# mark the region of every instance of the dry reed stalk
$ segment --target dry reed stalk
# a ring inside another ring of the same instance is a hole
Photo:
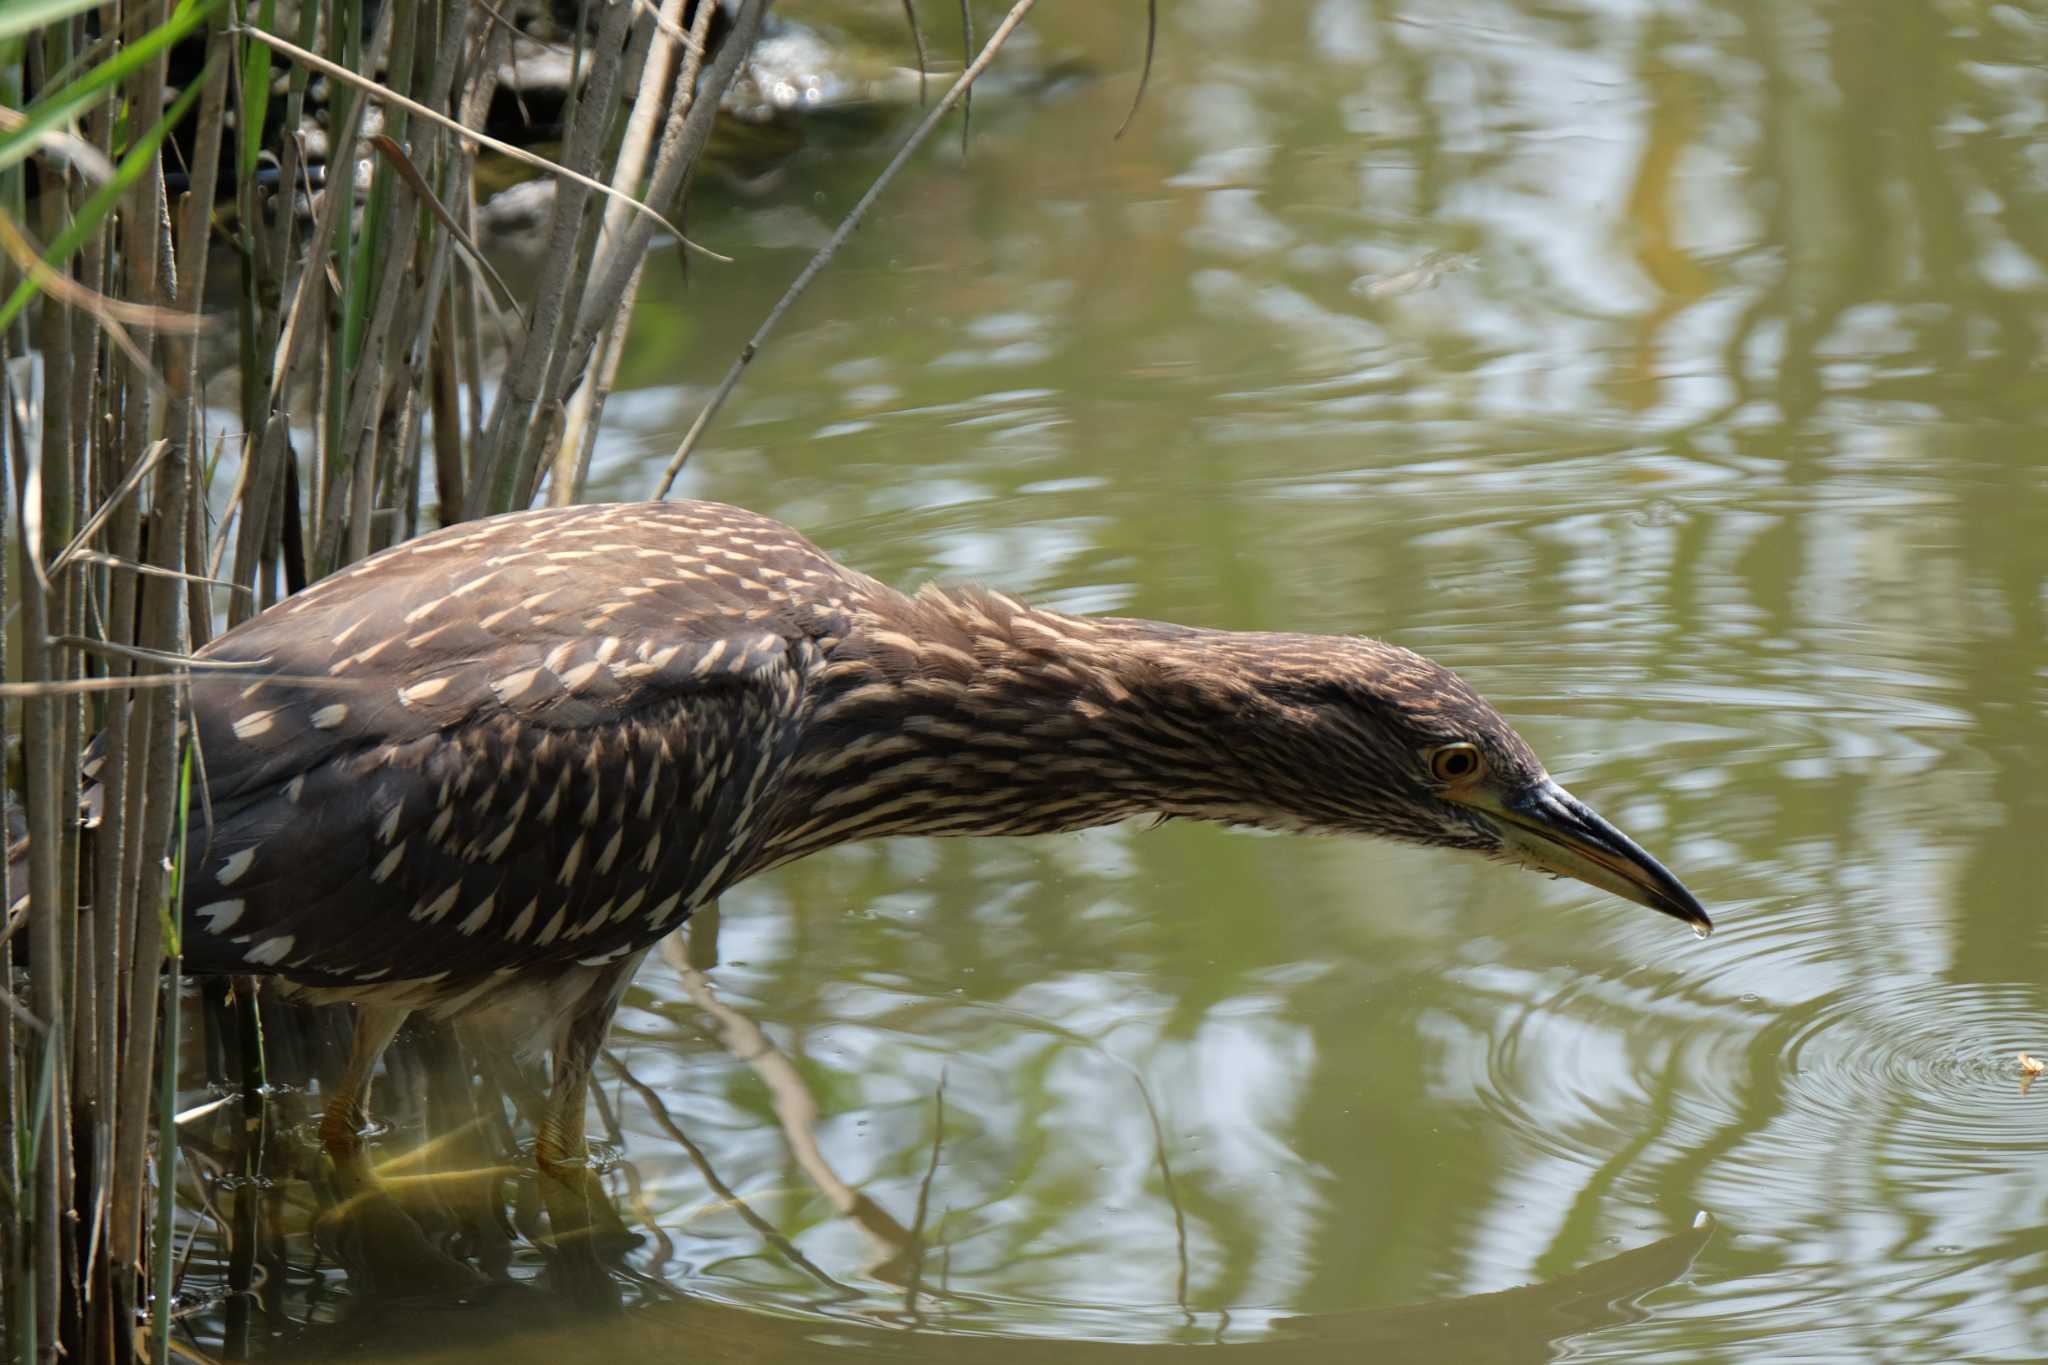
[[[175,957],[174,878],[162,856],[187,818],[187,776],[204,757],[180,751],[183,660],[223,608],[233,624],[320,573],[418,529],[430,485],[442,522],[527,505],[565,420],[573,433],[552,465],[555,498],[580,496],[653,234],[688,191],[720,107],[762,23],[768,0],[739,0],[720,48],[707,51],[713,5],[699,4],[685,33],[683,0],[599,5],[580,49],[561,159],[538,161],[558,182],[543,270],[505,311],[476,244],[479,131],[511,42],[508,26],[460,0],[392,0],[365,43],[360,0],[298,7],[291,37],[257,29],[280,12],[272,1],[170,0],[83,0],[30,41],[20,73],[30,119],[59,72],[115,72],[68,115],[103,152],[121,135],[131,186],[98,209],[92,189],[53,160],[39,164],[40,203],[27,215],[7,128],[0,128],[0,208],[49,244],[79,228],[53,265],[66,282],[0,333],[0,363],[34,353],[41,362],[39,450],[11,400],[0,433],[14,500],[0,585],[19,594],[19,646],[0,652],[0,702],[18,708],[32,840],[18,868],[36,909],[14,941],[0,941],[0,994],[20,949],[34,964],[26,997],[0,1000],[0,1181],[23,1197],[0,1209],[6,1329],[23,1359],[134,1358],[133,1323],[167,1287],[180,1255],[151,1232],[172,1191],[177,1010],[158,966]],[[212,244],[234,247],[239,430],[208,432],[199,338],[139,329],[130,358],[108,343],[106,301],[197,319]],[[165,193],[163,150],[139,130],[165,108],[166,93],[195,100],[192,133],[178,156],[190,190],[175,204]],[[329,88],[328,181],[309,224],[293,208],[311,186],[301,137],[316,73]],[[210,24],[208,74],[168,90],[165,33]],[[91,735],[101,736],[99,821],[82,861],[77,756]],[[233,486],[220,527],[208,528],[210,452],[229,451]],[[932,117],[943,117],[1031,5],[1024,0]],[[367,197],[353,189],[372,105],[383,119]],[[510,325],[501,381],[486,407],[494,328]],[[233,223],[213,210],[222,161],[236,173]],[[257,183],[262,146],[278,148],[279,184]],[[282,124],[266,126],[273,81],[283,85]],[[169,1315],[158,1311],[152,1350],[169,1351]],[[251,1026],[244,1078],[263,1074]]]
[[[641,79],[615,165],[613,187],[630,195],[643,177],[663,106],[662,92],[670,87],[676,48],[685,48],[689,59],[680,79],[674,82],[669,104],[678,116],[688,113],[713,8],[699,4],[691,32],[683,34],[677,28],[685,0],[663,0],[641,67]],[[570,400],[563,433],[555,455],[548,501],[560,507],[581,500],[603,404],[615,377],[644,269],[644,261],[630,275],[610,329],[605,333],[594,358],[594,371],[586,374]],[[606,208],[595,251],[600,257],[626,226],[626,213],[616,200]]]
[[[33,353],[42,361],[38,452],[10,402],[3,452],[16,497],[9,529],[23,630],[0,692],[18,706],[33,840],[17,873],[37,906],[17,943],[0,943],[0,970],[25,946],[36,963],[29,996],[0,1011],[0,1129],[8,1202],[4,1218],[5,1314],[17,1354],[34,1360],[133,1353],[132,1315],[147,1306],[149,1144],[172,1079],[153,1059],[176,1055],[164,983],[166,870],[159,856],[181,814],[176,659],[211,627],[210,582],[226,573],[230,619],[239,619],[304,579],[299,529],[308,520],[318,568],[361,555],[418,524],[428,410],[444,518],[526,497],[539,458],[532,414],[555,410],[577,367],[561,344],[584,309],[622,310],[585,292],[598,239],[587,187],[573,180],[556,212],[556,241],[567,249],[513,357],[524,403],[515,437],[484,440],[485,314],[475,300],[488,267],[474,246],[476,138],[510,35],[451,0],[409,0],[387,7],[365,55],[354,5],[298,7],[297,43],[257,41],[216,15],[210,51],[220,62],[197,86],[196,135],[182,157],[192,182],[173,223],[155,143],[137,147],[131,111],[164,107],[166,56],[152,35],[205,16],[220,0],[116,0],[88,22],[73,12],[36,37],[20,70],[32,118],[55,72],[118,62],[121,76],[71,108],[85,139],[105,147],[124,125],[137,156],[130,189],[104,206],[38,279],[53,292],[0,338],[0,361]],[[214,185],[223,149],[236,172],[240,405],[228,533],[207,547],[199,348],[193,340],[138,333],[125,363],[102,339],[120,316],[198,318],[214,221]],[[661,104],[639,116],[638,164],[606,166],[627,53],[692,51],[677,109],[685,109],[705,30],[681,36],[674,4],[661,18],[627,5],[604,9],[566,158],[583,179],[615,196],[639,181]],[[290,210],[305,171],[300,125],[316,48],[359,70],[377,70],[387,146],[358,227],[351,184],[367,97],[336,83],[330,183],[310,231]],[[101,810],[90,862],[80,867],[78,751],[89,733],[102,736]],[[286,66],[280,185],[267,195],[255,175],[273,62]],[[55,243],[86,207],[89,190],[60,169],[42,177],[40,236]],[[290,406],[318,366],[322,399],[312,431],[310,499],[297,496]],[[0,211],[24,203],[17,178],[0,182]],[[169,1173],[177,1139],[164,1130],[158,1175]],[[672,136],[663,142],[669,188],[678,185]],[[246,135],[229,144],[229,107]],[[461,498],[470,481],[494,496]]]

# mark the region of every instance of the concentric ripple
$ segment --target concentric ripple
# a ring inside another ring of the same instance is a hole
[[[2048,1050],[2048,989],[2034,983],[1987,983],[1878,975],[1833,986],[1796,1001],[1718,994],[1714,975],[1698,980],[1659,971],[1577,981],[1507,1020],[1490,1049],[1485,1103],[1532,1153],[1582,1170],[1626,1151],[1667,1190],[1673,1179],[1732,1224],[1758,1230],[1830,1221],[1843,1205],[1868,1200],[1863,1213],[1903,1215],[1914,1204],[1996,1201],[1999,1180],[2031,1182],[2048,1144],[2048,1085],[2033,1085],[2017,1058]],[[1755,975],[1780,985],[1801,969],[1765,954]],[[1814,1169],[1833,1166],[1836,1177],[1816,1183]],[[1818,976],[1826,964],[1807,960],[1803,969]]]
[[[1890,1120],[1887,1137],[1894,1153],[1920,1172],[1951,1163],[1979,1164],[2000,1151],[2038,1155],[2048,1134],[2048,1088],[2031,1097],[2017,1059],[2022,1050],[2041,1051],[2048,1038],[2048,994],[2037,986],[1929,983],[1880,990],[1866,996],[1844,990],[1815,1002],[1781,1050],[1790,1094],[1818,1116],[1882,1113]]]

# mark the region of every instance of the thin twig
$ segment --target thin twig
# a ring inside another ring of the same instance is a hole
[[[962,50],[963,63],[973,55],[975,40],[973,18],[969,0],[960,0],[960,7],[963,43]],[[961,148],[963,159],[967,155],[971,131],[972,99],[971,86],[963,92],[961,107],[963,116],[961,138]]]
[[[1113,140],[1120,139],[1131,125],[1144,99],[1153,65],[1156,44],[1157,24],[1157,0],[1147,0],[1147,25],[1145,50],[1139,83],[1129,110],[1113,136]]]
[[[689,1000],[719,1024],[721,1044],[752,1069],[768,1090],[777,1117],[795,1159],[810,1180],[841,1215],[853,1215],[860,1205],[860,1196],[829,1164],[818,1144],[816,1130],[820,1112],[817,1102],[796,1066],[783,1054],[752,1019],[718,999],[706,973],[688,964],[682,936],[672,934],[660,942],[662,957],[674,968]]]
[[[944,1106],[945,1074],[942,1068],[934,1096],[935,1111],[933,1136],[927,1169],[921,1182],[911,1234],[910,1251],[912,1262],[905,1289],[905,1311],[914,1317],[918,1314],[917,1299],[920,1292],[925,1255],[924,1223],[928,1212],[931,1189],[939,1165],[944,1133],[945,1111]]]
[[[36,681],[0,684],[0,698],[38,698],[166,686],[186,686],[191,680],[188,674],[169,674],[115,677],[96,676],[64,680]]]
[[[247,585],[212,576],[165,568],[161,566],[127,559],[97,551],[87,550],[78,553],[75,557],[78,561],[142,574],[167,578],[208,587],[217,587],[252,597],[252,589]]]
[[[665,14],[648,0],[635,0],[635,7],[638,12],[650,19],[658,30],[679,44],[694,57],[701,58],[705,50],[702,41]]]
[[[86,637],[62,635],[50,638],[49,643],[102,657],[117,658],[178,668],[192,673],[245,672],[258,670],[266,666],[267,661],[216,660],[134,646],[129,646]]]
[[[34,1031],[40,1034],[47,1034],[48,1026],[14,995],[3,987],[0,987],[0,1003],[17,1019]]]
[[[178,672],[119,676],[97,676],[68,679],[0,684],[0,698],[32,698],[190,685],[196,672],[212,672],[218,669],[193,670],[181,667]],[[272,674],[262,677],[263,684],[284,684],[358,692],[371,685],[361,680],[337,678],[330,675],[298,675]]]
[[[544,442],[559,416],[559,403],[567,396],[555,386],[570,368],[559,342],[563,320],[574,317],[588,283],[588,269],[558,268],[539,273],[525,335],[502,373],[484,437],[474,448],[465,504],[473,516],[528,506]],[[589,75],[570,85],[562,163],[584,174],[598,168],[612,128],[632,16],[630,6],[613,5],[600,10]],[[577,249],[583,237],[589,193],[581,182],[558,186],[549,215],[542,259],[562,263],[589,259]],[[616,197],[622,192],[604,185],[605,192]]]
[[[1147,1112],[1155,1139],[1155,1154],[1159,1163],[1169,1202],[1174,1212],[1179,1262],[1179,1303],[1185,1311],[1189,1268],[1186,1235],[1186,1217],[1169,1161],[1164,1125],[1143,1074],[1135,1065],[1111,1051],[1098,1039],[1084,1035],[1048,1017],[1018,1007],[983,1003],[977,1006],[994,1014],[1028,1021],[1033,1027],[1067,1040],[1124,1070],[1130,1078]]]
[[[962,72],[944,97],[927,114],[824,245],[797,276],[741,350],[721,382],[695,420],[669,462],[654,496],[664,499],[701,436],[779,321],[855,230],[879,196],[945,116],[961,101],[1036,1],[1018,0],[992,35],[977,58]]]
[[[677,117],[687,113],[699,67],[699,56],[713,6],[700,4],[695,16],[696,37],[684,34],[688,65],[664,102],[663,95],[674,71],[676,50],[669,33],[681,31],[677,24],[684,0],[663,0],[641,64],[640,83],[614,163],[612,182],[623,188],[640,183],[653,150],[661,116],[674,106]],[[581,498],[602,412],[622,355],[643,271],[631,275],[611,328],[606,332],[568,405],[563,430],[553,458],[549,501],[554,505],[569,506]],[[602,254],[608,241],[616,240],[626,227],[626,213],[616,203],[607,206],[592,257]]]
[[[82,552],[86,544],[101,528],[117,507],[139,487],[170,447],[169,440],[160,438],[151,444],[113,493],[97,507],[73,539],[51,564],[48,571],[51,578],[60,573],[72,559]]]
[[[709,136],[723,98],[761,27],[768,0],[741,0],[715,57],[696,84],[686,115],[679,100],[665,128],[645,196],[652,202],[666,204],[681,202]],[[595,284],[586,291],[567,349],[568,373],[579,377],[602,332],[609,330],[632,273],[641,267],[655,228],[645,218],[638,218],[590,263],[590,272]]]
[[[1187,1294],[1190,1275],[1185,1214],[1170,1163],[1164,1129],[1157,1109],[1141,1074],[1133,1067],[1130,1072],[1146,1109],[1154,1133],[1156,1158],[1161,1170],[1166,1191],[1174,1216],[1178,1262],[1177,1301],[1183,1311],[1187,1311]]]
[[[858,1292],[835,1278],[811,1260],[719,1177],[703,1152],[676,1122],[659,1093],[636,1076],[615,1052],[607,1050],[605,1056],[625,1082],[640,1094],[656,1122],[683,1147],[715,1195],[736,1213],[766,1241],[798,1268],[823,1284],[850,1297],[858,1297]]]
[[[919,78],[919,100],[921,109],[928,104],[928,61],[924,37],[914,7],[914,0],[901,0],[916,52]]]
[[[183,1126],[208,1115],[231,1103],[238,1101],[240,1097],[234,1094],[225,1094],[177,1113],[174,1117],[174,1125]]]

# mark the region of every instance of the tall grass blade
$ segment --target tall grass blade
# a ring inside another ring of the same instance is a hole
[[[95,66],[64,87],[40,99],[26,111],[26,117],[18,127],[0,137],[0,171],[32,154],[44,133],[65,125],[104,91],[158,59],[173,44],[204,22],[223,0],[184,0],[166,23],[118,51],[114,57]]]
[[[272,55],[268,48],[259,43],[244,41],[238,68],[242,92],[241,139],[238,161],[238,183],[247,182],[253,175],[261,155],[269,102],[269,90]],[[257,27],[268,31],[275,24],[275,0],[262,0],[256,21]]]
[[[54,266],[71,257],[107,219],[126,192],[156,164],[157,153],[167,135],[198,98],[212,72],[212,64],[178,98],[129,150],[117,167],[114,178],[98,188],[43,254],[44,261]],[[0,309],[0,331],[11,325],[41,288],[38,279],[33,274],[23,280]]]
[[[0,12],[0,42],[38,31],[98,5],[101,0],[11,0]]]

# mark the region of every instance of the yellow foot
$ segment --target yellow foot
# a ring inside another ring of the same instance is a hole
[[[622,1220],[606,1192],[599,1176],[585,1160],[570,1161],[536,1152],[539,1191],[548,1214],[549,1232],[546,1243],[562,1255],[564,1270],[587,1275],[607,1263],[615,1263],[642,1240]]]

